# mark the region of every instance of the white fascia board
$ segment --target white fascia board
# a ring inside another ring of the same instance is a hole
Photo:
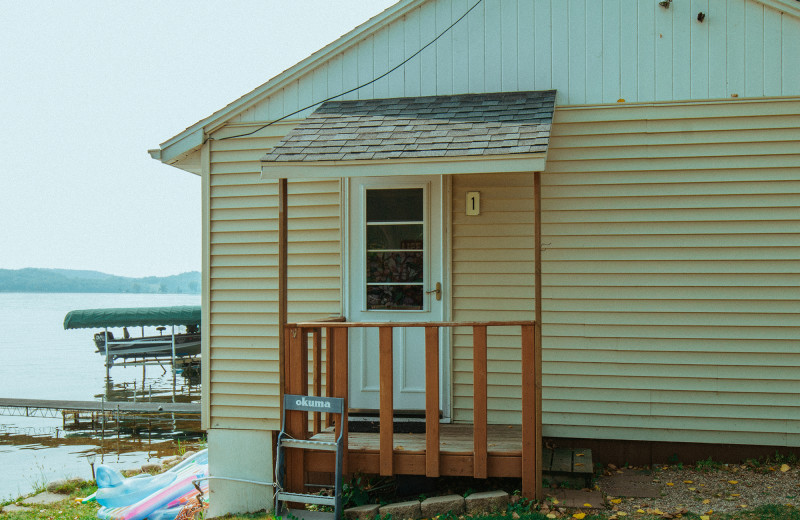
[[[429,0],[403,0],[385,10],[295,65],[204,119],[192,125],[179,134],[167,140],[161,144],[162,151],[184,142],[186,136],[201,131],[209,134],[223,125],[230,119],[306,74],[310,70],[342,52],[347,48],[360,42],[367,33],[371,33],[375,28],[404,15],[409,11]],[[191,149],[183,149],[175,154],[176,156]]]
[[[469,157],[471,156],[415,159],[336,161],[296,162],[262,162],[261,175],[262,180],[271,180],[280,178],[299,179],[392,176],[425,175],[498,173],[520,173],[545,171],[546,153],[509,155]]]
[[[186,134],[180,139],[168,145],[161,145],[160,152],[158,159],[165,164],[171,164],[179,157],[189,152],[194,149],[199,148],[203,144],[205,135],[203,129],[201,128],[190,133]]]

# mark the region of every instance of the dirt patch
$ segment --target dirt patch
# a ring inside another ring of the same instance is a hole
[[[621,511],[632,514],[642,511],[652,514],[684,514],[688,512],[703,515],[713,512],[722,513],[751,510],[756,507],[769,504],[800,506],[800,466],[784,464],[764,466],[718,464],[709,468],[699,467],[661,466],[651,469],[617,469],[611,465],[597,481],[597,486],[606,496],[606,502],[612,511]],[[641,490],[649,491],[650,495],[642,496]]]

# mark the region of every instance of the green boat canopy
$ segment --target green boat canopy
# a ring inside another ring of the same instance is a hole
[[[64,321],[64,329],[97,328],[135,326],[201,325],[201,306],[172,306],[170,307],[115,308],[97,309],[73,310],[66,315]]]

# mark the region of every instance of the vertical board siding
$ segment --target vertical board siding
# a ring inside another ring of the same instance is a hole
[[[800,313],[796,292],[800,275],[800,155],[796,140],[800,134],[800,101],[739,102],[557,110],[543,181],[543,250],[544,435],[556,436],[800,446],[798,322]],[[700,161],[701,156],[716,156],[716,161]]]
[[[211,141],[210,218],[210,357],[211,370],[209,426],[215,428],[258,429],[275,430],[279,428],[279,407],[278,320],[277,181],[261,180],[260,159],[292,125],[277,125],[263,132],[269,137],[253,137]],[[289,320],[318,318],[340,313],[340,217],[338,181],[288,182],[289,242]],[[244,133],[256,127],[223,128],[215,137]],[[315,93],[328,82],[317,77]],[[304,95],[302,82],[294,95]]]
[[[452,282],[453,286],[452,313],[454,321],[513,320],[528,320],[534,317],[533,237],[534,233],[533,174],[490,175],[453,176],[452,225]],[[520,347],[519,327],[497,328],[489,328],[488,347],[488,419],[490,423],[520,423],[521,396]],[[456,328],[453,334],[453,420],[468,423],[472,418],[472,328]],[[481,195],[481,215],[465,216],[466,196],[467,191],[479,191]]]
[[[673,2],[669,9],[633,0],[486,0],[435,43],[387,77],[341,99],[363,99],[487,92],[557,89],[558,105],[628,102],[714,99],[736,97],[788,96],[800,94],[800,20],[752,0],[697,0]],[[240,123],[272,119],[366,83],[407,59],[447,28],[474,4],[474,0],[431,0],[372,33],[234,119]],[[699,11],[707,15],[702,23],[696,19]]]

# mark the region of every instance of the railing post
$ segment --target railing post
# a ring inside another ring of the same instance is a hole
[[[541,499],[541,407],[541,393],[540,378],[536,376],[540,371],[540,367],[537,361],[536,351],[539,347],[535,340],[535,326],[525,325],[521,327],[522,369],[522,485],[522,496],[531,499]]]
[[[321,328],[314,328],[312,331],[312,339],[313,343],[312,350],[313,376],[313,396],[321,396]],[[321,412],[314,412],[313,417],[313,426],[312,430],[315,435],[321,431]]]
[[[335,389],[335,344],[334,329],[331,327],[326,327],[326,380],[326,397],[333,397],[337,395]],[[326,414],[326,427],[331,427],[333,424],[333,414]]]
[[[440,477],[439,399],[439,327],[425,327],[426,402],[426,477]]]
[[[393,476],[393,358],[393,327],[381,326],[379,330],[380,398],[380,476]]]
[[[485,479],[488,473],[487,436],[487,326],[473,326],[473,416],[474,450],[473,477]]]
[[[306,395],[308,386],[308,353],[307,330],[297,327],[287,330],[289,345],[287,356],[288,365],[287,370],[288,394]],[[287,452],[286,476],[287,490],[302,493],[304,489],[304,455],[302,450],[290,449]],[[296,439],[307,439],[308,417],[306,412],[293,410],[287,418],[287,429],[290,436]]]
[[[345,327],[334,328],[334,348],[335,352],[334,356],[336,365],[334,370],[335,376],[335,397],[340,397],[345,399],[344,413],[342,415],[341,424],[337,422],[335,431],[336,439],[341,433],[343,441],[343,466],[342,470],[344,474],[348,473],[349,460],[348,437],[348,408],[349,404],[348,395],[348,329]]]

